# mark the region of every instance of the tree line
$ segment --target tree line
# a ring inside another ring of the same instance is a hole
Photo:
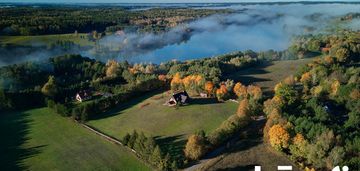
[[[136,11],[127,10],[122,7],[105,6],[97,7],[86,7],[86,8],[62,6],[57,7],[51,6],[41,6],[39,7],[23,6],[22,7],[10,8],[0,8],[0,35],[20,35],[24,36],[33,35],[60,34],[79,32],[80,33],[89,33],[93,31],[113,33],[119,30],[123,30],[128,29],[133,30],[155,32],[161,32],[166,30],[167,28],[176,26],[179,23],[201,17],[221,12],[226,12],[226,10],[196,9],[156,9]]]

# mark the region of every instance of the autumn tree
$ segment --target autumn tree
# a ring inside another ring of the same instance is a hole
[[[302,134],[299,133],[298,132],[294,138],[293,136],[292,143],[289,147],[290,151],[292,155],[292,158],[297,161],[301,161],[305,159],[306,157],[306,148],[307,142]]]
[[[204,81],[203,77],[200,75],[189,75],[182,79],[182,82],[186,91],[197,94],[201,91],[202,87],[203,87]]]
[[[224,101],[225,98],[228,92],[227,93],[227,89],[225,85],[223,83],[222,85],[221,83],[220,88],[217,89],[216,92],[217,99],[220,101]]]
[[[327,57],[324,57],[324,63],[328,65],[332,65],[334,62],[334,61],[333,57],[329,56],[325,56]]]
[[[306,72],[303,74],[302,75],[300,79],[300,82],[304,84],[305,85],[309,85],[311,82],[312,77],[311,76],[310,72]]]
[[[251,98],[255,99],[253,100],[258,100],[262,98],[262,91],[260,87],[258,86],[250,85],[247,87],[247,91]]]
[[[45,95],[50,97],[54,97],[57,93],[58,92],[58,88],[56,84],[55,77],[53,76],[49,76],[48,81],[49,82],[45,83],[41,90],[41,92]]]
[[[239,82],[237,83],[236,83],[233,89],[233,91],[239,98],[240,99],[247,98],[247,90],[246,86],[242,84]]]
[[[340,82],[338,80],[334,80],[331,85],[331,93],[330,94],[334,96],[337,95],[338,91],[340,87]]]
[[[210,97],[213,93],[214,89],[214,84],[211,82],[209,81],[205,83],[205,89],[204,87],[205,90],[208,94]]]
[[[118,62],[114,60],[108,60],[107,64],[106,65],[107,69],[106,67],[106,76],[109,77],[117,77],[121,72],[120,66]]]
[[[249,100],[248,99],[244,99],[240,101],[239,106],[237,111],[237,115],[240,117],[248,116],[250,111],[249,102]]]
[[[180,73],[176,73],[173,77],[171,83],[171,89],[175,91],[177,91],[183,89],[183,84]]]
[[[167,80],[167,79],[166,75],[160,74],[158,77],[159,80],[163,82],[166,82]]]
[[[347,61],[350,55],[350,51],[348,49],[344,48],[340,48],[338,49],[337,49],[335,54],[337,59],[339,62],[343,62]]]
[[[351,99],[356,100],[360,99],[360,91],[357,89],[355,89],[351,91],[350,96]]]
[[[185,148],[184,152],[186,157],[187,158],[191,160],[197,160],[205,154],[206,150],[205,141],[205,137],[202,135],[196,135],[194,134],[189,137],[187,142]]]
[[[285,82],[283,83],[291,86],[295,85],[295,81],[296,83],[294,76],[292,75],[287,77],[286,77],[283,82]]]
[[[280,124],[276,124],[271,127],[269,131],[269,140],[271,145],[275,148],[279,150],[281,150],[288,147],[290,138],[290,136],[286,129],[282,126]]]
[[[149,74],[153,74],[154,73],[156,69],[155,65],[151,64],[147,64],[149,65],[146,65],[144,73]]]
[[[312,95],[315,97],[321,97],[321,96],[324,92],[324,90],[322,86],[320,85],[313,87],[312,90]]]

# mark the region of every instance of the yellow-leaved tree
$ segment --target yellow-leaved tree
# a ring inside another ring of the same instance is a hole
[[[189,137],[185,147],[184,153],[186,158],[192,160],[198,160],[199,158],[205,154],[206,150],[205,142],[205,138],[199,135],[195,135],[195,134]]]
[[[242,117],[248,116],[250,111],[249,106],[249,100],[247,99],[243,99],[242,101],[241,99],[237,112],[237,116]]]
[[[247,91],[251,98],[255,99],[253,100],[258,100],[262,98],[262,91],[260,87],[261,86],[250,85],[247,87]]]
[[[171,88],[173,91],[177,91],[183,89],[183,84],[180,73],[176,73],[173,77],[171,81]]]
[[[247,98],[247,90],[246,86],[242,84],[239,82],[237,83],[236,83],[233,89],[233,92],[237,95],[239,99],[242,99]]]
[[[269,139],[271,146],[272,146],[277,149],[280,150],[287,148],[289,144],[290,136],[286,129],[282,126],[280,124],[276,124],[271,127],[269,131]]]

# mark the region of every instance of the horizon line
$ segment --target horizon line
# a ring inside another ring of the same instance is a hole
[[[340,0],[328,1],[314,1],[310,0],[308,1],[304,0],[298,1],[286,1],[276,0],[274,1],[255,1],[235,2],[0,2],[0,4],[249,4],[268,3],[360,3],[360,1],[352,0],[344,1]]]

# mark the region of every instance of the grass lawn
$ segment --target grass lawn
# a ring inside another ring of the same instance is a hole
[[[67,118],[65,118],[53,113],[49,108],[41,108],[20,112],[8,113],[0,115],[0,134],[2,138],[0,142],[0,168],[3,170],[151,170],[136,158],[133,154],[123,147],[111,143],[94,134]]]
[[[130,133],[135,129],[138,131],[143,131],[145,134],[155,136],[183,136],[185,137],[197,130],[203,130],[208,133],[220,125],[220,123],[236,112],[238,104],[232,102],[218,103],[212,99],[194,99],[189,105],[176,108],[163,105],[170,95],[165,92],[150,97],[124,110],[113,111],[112,115],[98,119],[89,121],[88,124],[112,136],[121,139],[126,133]]]
[[[198,130],[203,130],[208,133],[216,128],[231,115],[235,113],[237,108],[238,104],[233,102],[218,103],[213,99],[193,99],[189,105],[176,108],[163,105],[170,95],[166,93],[167,92],[154,95],[149,95],[147,98],[135,99],[127,104],[121,109],[116,110],[109,113],[102,118],[100,118],[87,122],[87,124],[105,133],[118,139],[121,139],[126,133],[130,133],[134,130],[141,131],[148,135],[156,137],[164,150],[175,155],[181,152],[188,136]]]
[[[49,45],[47,44],[55,43],[59,40],[64,41],[71,41],[81,46],[90,46],[94,45],[94,42],[88,41],[87,36],[88,35],[84,33],[80,33],[76,36],[75,34],[59,34],[49,35],[29,36],[0,36],[0,44],[9,44],[25,46],[29,46],[33,45],[34,42],[44,45]],[[85,37],[83,38],[79,37],[81,36]]]

